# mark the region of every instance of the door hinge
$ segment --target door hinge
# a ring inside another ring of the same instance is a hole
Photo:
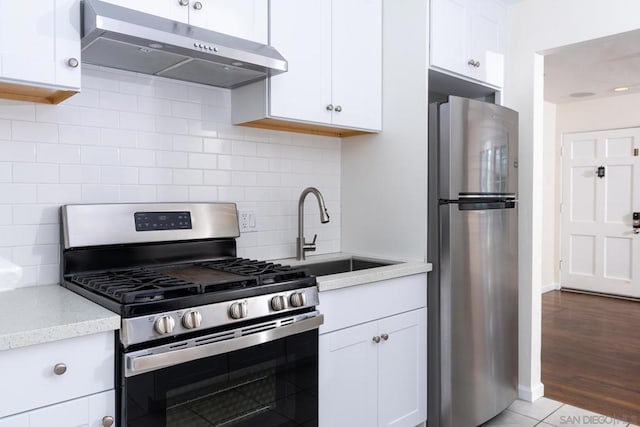
[[[562,260],[559,260],[559,269],[561,272],[562,268]]]
[[[638,157],[639,156],[639,152],[640,150],[638,148],[634,148],[633,151],[633,155],[634,157]]]
[[[559,211],[562,212],[563,207],[563,203],[561,202],[559,205]]]

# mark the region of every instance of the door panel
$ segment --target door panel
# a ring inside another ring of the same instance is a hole
[[[632,225],[632,213],[640,211],[640,157],[634,156],[634,148],[640,148],[640,128],[614,130],[568,134],[563,137],[563,198],[566,204],[562,210],[562,254],[561,285],[566,288],[628,296],[640,297],[639,270],[633,262],[640,252],[640,236],[633,234]],[[605,169],[604,177],[598,177],[597,170],[602,165]]]
[[[444,414],[440,425],[466,426],[479,425],[503,410],[516,399],[517,381],[517,209],[460,210],[458,204],[440,206],[442,242],[450,242],[450,248],[442,244],[440,259],[441,327],[443,343],[440,356],[441,360],[442,404],[450,413]]]

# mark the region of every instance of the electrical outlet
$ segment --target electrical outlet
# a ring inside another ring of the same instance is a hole
[[[240,232],[253,232],[258,231],[255,212],[251,211],[238,211],[238,217]]]

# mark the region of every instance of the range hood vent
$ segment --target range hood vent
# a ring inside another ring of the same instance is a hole
[[[226,88],[235,88],[287,71],[287,62],[275,49],[270,46],[189,25],[96,0],[83,0],[82,62],[103,66]]]

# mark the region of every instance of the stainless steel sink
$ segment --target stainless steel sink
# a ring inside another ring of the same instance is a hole
[[[311,274],[317,276],[321,276],[341,273],[361,270],[397,264],[399,262],[391,261],[362,258],[353,257],[344,259],[306,263],[299,266],[305,269]]]

